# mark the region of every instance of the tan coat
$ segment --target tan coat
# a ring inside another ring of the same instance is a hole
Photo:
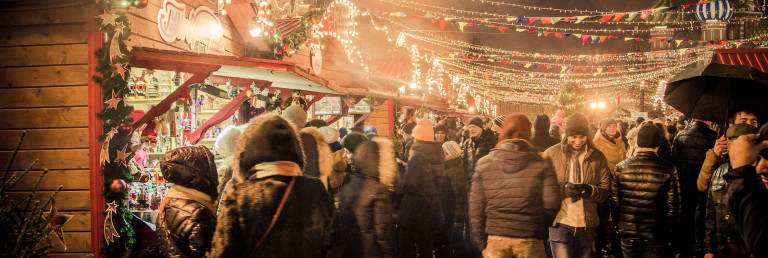
[[[611,172],[615,171],[616,165],[627,157],[627,150],[625,145],[623,141],[619,138],[614,140],[615,144],[606,139],[600,132],[596,132],[593,142],[594,146],[603,153],[606,158],[607,164]]]

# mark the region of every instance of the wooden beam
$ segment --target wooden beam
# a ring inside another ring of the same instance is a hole
[[[87,97],[87,86],[81,86],[51,87],[27,88],[0,88],[0,109],[5,108],[23,108],[46,107],[86,107],[88,104]]]
[[[31,129],[54,128],[71,128],[84,127],[88,126],[87,119],[87,107],[58,107],[56,108],[15,109],[4,109],[0,110],[0,128],[7,129]]]
[[[60,185],[64,186],[63,190],[89,190],[90,188],[88,180],[85,180],[90,176],[88,170],[63,170],[60,169],[56,170],[49,170],[45,177],[38,186],[38,190],[45,190],[52,191],[57,189]],[[42,173],[39,169],[35,171],[31,171],[19,180],[15,187],[11,188],[12,191],[30,191],[39,178]],[[11,176],[12,174],[20,171],[11,171]],[[0,175],[4,175],[4,171],[1,171]]]
[[[90,54],[86,44],[68,44],[66,45],[25,46],[23,47],[12,47],[4,48],[0,53],[0,67],[36,66],[47,65],[87,64],[87,58]]]
[[[103,132],[101,120],[97,118],[96,114],[101,111],[104,103],[101,86],[91,79],[88,79],[88,111],[87,109],[88,132],[88,158],[87,162],[90,176],[88,177],[90,202],[88,208],[90,212],[90,223],[91,234],[86,237],[92,245],[88,251],[97,256],[102,257],[100,253],[101,241],[103,234],[103,220],[102,213],[105,209],[105,201],[102,191],[104,190],[103,183],[103,176],[100,172],[102,168],[100,164],[99,158],[101,147],[101,142],[95,139],[104,133]],[[93,53],[103,45],[104,36],[94,18],[98,13],[96,7],[93,5],[87,8],[87,16],[92,18],[88,19],[87,28],[88,59],[87,74],[88,78],[100,75],[96,70],[99,61]]]
[[[38,129],[16,130],[0,130],[0,139],[5,139],[0,142],[0,150],[13,150],[16,146],[16,141],[22,131],[26,131],[27,133],[21,146],[20,150],[35,150],[58,149],[65,149],[88,148],[89,137],[88,136],[88,128],[58,128],[54,129]]]
[[[43,150],[19,151],[11,169],[14,170],[25,170],[35,159],[39,160],[34,169],[52,169],[88,169],[88,149],[72,149],[70,150]],[[0,151],[0,164],[7,164],[13,151]]]
[[[87,69],[87,65],[65,65],[61,66],[26,67],[0,68],[0,88],[36,87],[45,86],[67,86],[86,85],[89,81]]]
[[[0,27],[0,35],[5,35],[0,38],[0,46],[4,47],[13,46],[49,45],[54,44],[63,44],[86,43],[87,33],[86,23],[68,23],[64,24],[56,24],[35,26],[13,27]]]

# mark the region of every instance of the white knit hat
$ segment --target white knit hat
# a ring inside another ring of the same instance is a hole
[[[442,148],[445,154],[448,155],[449,159],[452,159],[457,158],[461,156],[461,149],[458,143],[457,143],[453,141],[445,141],[447,142],[443,143]]]
[[[229,125],[219,134],[214,145],[215,150],[224,157],[230,156],[234,151],[241,132],[238,128],[232,125]]]
[[[324,137],[327,143],[332,143],[338,141],[339,136],[339,132],[335,129],[328,126],[326,126],[318,129],[319,131]]]

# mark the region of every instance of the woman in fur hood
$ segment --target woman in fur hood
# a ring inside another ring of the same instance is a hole
[[[353,166],[356,172],[353,179],[341,189],[341,215],[342,233],[346,247],[343,257],[396,257],[395,229],[391,205],[397,170],[397,165],[393,145],[391,141],[385,138],[375,137],[370,141],[364,142],[357,146],[352,158]]]
[[[318,179],[302,175],[302,170],[305,164],[298,133],[288,121],[276,114],[265,114],[255,118],[240,137],[235,153],[233,180],[224,192],[220,205],[221,211],[218,217],[217,225],[209,257],[320,257],[337,256],[339,251],[338,230],[339,226],[335,209],[331,198],[322,182]],[[293,187],[273,227],[269,229],[280,203],[289,187]]]

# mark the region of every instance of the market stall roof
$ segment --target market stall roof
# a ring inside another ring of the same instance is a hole
[[[748,65],[765,73],[768,73],[768,49],[717,49],[715,52],[715,62],[732,65]]]
[[[194,72],[189,70],[199,66],[219,66],[213,71],[213,75],[268,81],[272,82],[272,86],[290,89],[295,89],[332,94],[347,94],[346,88],[333,85],[326,80],[308,71],[297,66],[292,62],[232,56],[221,56],[206,54],[162,50],[146,48],[135,48],[132,57],[132,66],[154,69],[170,70],[184,72]]]

